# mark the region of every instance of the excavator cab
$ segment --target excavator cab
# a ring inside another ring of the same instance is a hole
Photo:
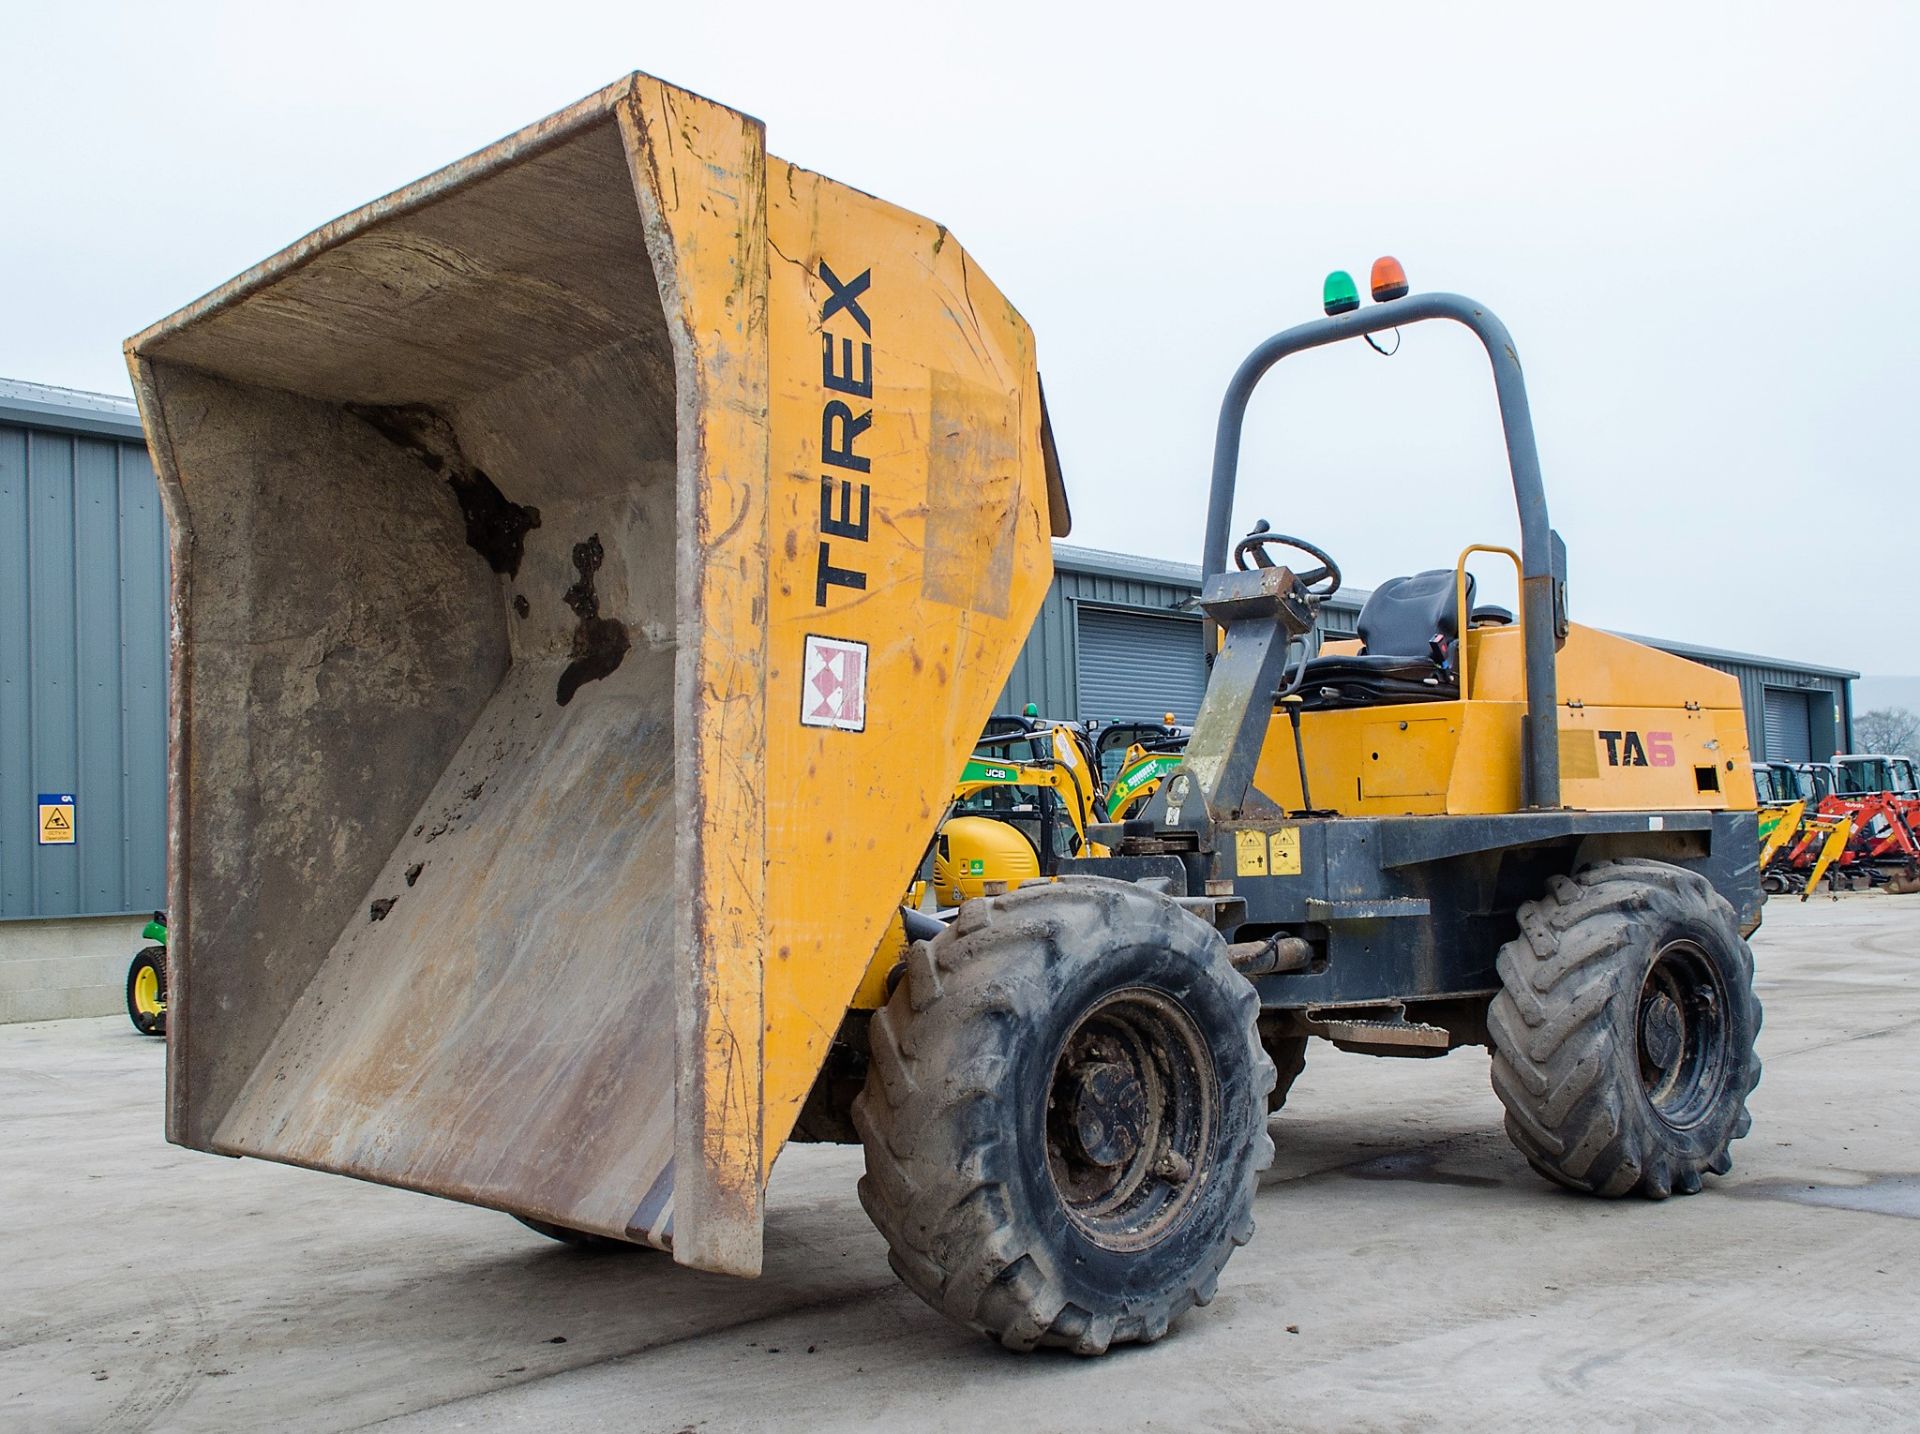
[[[1793,765],[1808,790],[1808,799],[1816,804],[1830,797],[1838,794],[1840,778],[1837,766],[1832,762],[1800,762]]]
[[[933,869],[935,895],[942,905],[957,906],[961,901],[1057,874],[1063,860],[1092,854],[1087,835],[1093,824],[1107,819],[1088,742],[1079,724],[1043,721],[1030,712],[1019,717],[992,717],[956,783],[951,809],[936,839]]]
[[[1911,759],[1899,756],[1844,754],[1833,759],[1836,778],[1834,794],[1845,798],[1879,794],[1910,796],[1920,790],[1916,785],[1915,765]]]
[[[1139,754],[1177,752],[1190,734],[1191,728],[1178,722],[1174,712],[1166,712],[1160,721],[1112,721],[1098,726],[1094,744],[1102,786],[1109,789],[1125,767]]]

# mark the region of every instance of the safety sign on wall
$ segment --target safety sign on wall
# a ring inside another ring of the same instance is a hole
[[[75,840],[75,819],[76,803],[74,794],[43,794],[38,795],[38,841],[40,845],[59,844],[73,844]]]

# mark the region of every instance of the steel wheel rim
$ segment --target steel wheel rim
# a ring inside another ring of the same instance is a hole
[[[1657,951],[1643,981],[1636,1010],[1635,1037],[1643,1090],[1654,1113],[1673,1130],[1687,1129],[1705,1119],[1719,1103],[1731,1064],[1728,1002],[1725,985],[1715,964],[1699,944],[1684,937],[1668,943]]]
[[[1048,1171],[1065,1214],[1080,1233],[1101,1247],[1116,1251],[1140,1250],[1168,1236],[1193,1208],[1219,1121],[1218,1078],[1210,1051],[1194,1019],[1168,996],[1148,988],[1130,988],[1108,995],[1084,1011],[1064,1038],[1052,1062],[1045,1116]]]
[[[134,984],[134,999],[136,1008],[144,1017],[155,1017],[159,1015],[162,1009],[159,998],[159,984],[157,971],[150,963],[142,966],[136,974]]]

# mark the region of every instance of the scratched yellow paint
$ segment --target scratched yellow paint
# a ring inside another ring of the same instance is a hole
[[[681,649],[675,685],[694,693],[676,772],[681,811],[693,816],[679,843],[675,898],[682,906],[681,1022],[675,1154],[676,1257],[686,1263],[737,1273],[757,1273],[762,1255],[762,968],[766,930],[765,827],[759,776],[765,765],[767,530],[768,431],[764,420],[768,345],[763,132],[755,120],[647,77],[639,77],[617,115],[656,266],[681,299],[668,318],[680,373],[678,458],[683,528],[677,548],[681,602],[691,599],[698,643]]]
[[[767,737],[766,1161],[769,1166],[792,1123],[1043,599],[1052,570],[1034,338],[1025,322],[944,227],[775,158],[768,160],[771,338]],[[820,724],[820,692],[808,669],[809,636],[864,648],[864,729]]]
[[[683,954],[675,1250],[682,1261],[745,1273],[759,1267],[760,1191],[942,811],[953,782],[1030,627],[1051,576],[1049,505],[1033,338],[1025,322],[942,226],[766,154],[761,126],[726,108],[640,75],[620,119],[654,258],[679,293],[676,357],[697,388],[680,396],[682,524],[680,589],[697,636],[676,683],[695,689],[686,810],[696,817],[682,844]]]
[[[1563,805],[1580,810],[1749,810],[1755,807],[1745,723],[1736,678],[1576,623],[1556,659]],[[1522,722],[1525,713],[1521,631],[1511,626],[1470,632],[1470,700],[1307,712],[1301,722],[1313,804],[1349,815],[1484,814],[1515,811],[1521,802]],[[1290,723],[1277,718],[1270,726],[1255,778],[1258,788],[1289,809],[1302,805]]]
[[[942,226],[767,155],[759,125],[723,107],[640,76],[621,122],[657,265],[667,260],[683,306],[675,353],[700,389],[681,398],[682,493],[694,495],[693,538],[681,537],[682,592],[695,594],[695,707],[689,780],[696,822],[683,840],[682,898],[692,906],[683,996],[676,1202],[676,1257],[737,1272],[758,1268],[760,1191],[1038,609],[1052,571],[1034,339],[1024,321]]]
[[[760,125],[726,108],[640,75],[619,115],[652,252],[679,294],[676,357],[697,388],[680,396],[683,596],[695,640],[682,646],[680,678],[696,692],[682,808],[696,817],[682,841],[683,954],[675,1250],[682,1261],[744,1273],[759,1267],[760,1191],[1043,599],[1051,574],[1049,514],[1033,336],[1024,321],[942,226],[766,154]]]

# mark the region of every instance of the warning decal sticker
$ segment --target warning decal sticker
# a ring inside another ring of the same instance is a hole
[[[38,817],[38,841],[40,845],[59,844],[73,844],[75,840],[75,798],[73,794],[39,794],[37,801]]]
[[[868,647],[860,642],[808,635],[805,639],[802,685],[801,721],[803,725],[853,731],[864,731]]]

